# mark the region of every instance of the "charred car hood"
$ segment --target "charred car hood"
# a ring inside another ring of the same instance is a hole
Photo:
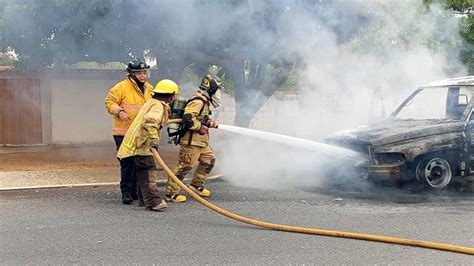
[[[355,129],[340,131],[327,139],[327,142],[334,144],[347,144],[351,143],[366,144],[370,144],[374,146],[384,145],[399,142],[405,140],[420,138],[428,136],[452,132],[462,131],[465,126],[465,122],[452,120],[385,120],[385,121],[375,124],[367,126],[362,126]]]

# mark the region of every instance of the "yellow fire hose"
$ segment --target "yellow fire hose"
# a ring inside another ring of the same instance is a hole
[[[365,234],[330,230],[311,228],[299,227],[276,224],[252,219],[238,215],[223,209],[213,204],[202,198],[185,185],[182,181],[178,179],[164,162],[156,149],[152,148],[151,150],[156,161],[173,181],[177,183],[182,189],[203,205],[220,214],[237,221],[256,226],[274,230],[308,234],[327,236],[354,239],[379,242],[401,245],[427,248],[447,251],[472,255],[474,255],[474,248],[446,244],[407,239],[378,235]],[[169,123],[178,123],[182,120],[175,119],[177,120],[170,120]]]

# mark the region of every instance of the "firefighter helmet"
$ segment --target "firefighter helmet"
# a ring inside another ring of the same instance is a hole
[[[137,58],[133,58],[128,64],[127,69],[128,72],[131,72],[146,71],[151,67],[145,63],[143,60]]]
[[[216,91],[222,87],[222,83],[221,79],[217,76],[207,74],[203,79],[199,87],[199,88],[207,91],[210,95],[211,96],[216,93]]]
[[[173,81],[168,79],[164,79],[160,81],[156,84],[156,85],[152,91],[152,93],[165,94],[175,94],[175,95],[179,94],[179,90],[180,90],[179,86]]]

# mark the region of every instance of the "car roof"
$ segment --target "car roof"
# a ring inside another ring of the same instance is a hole
[[[431,82],[424,86],[421,86],[424,88],[429,87],[433,87],[452,86],[474,86],[474,76],[467,76],[463,77],[460,77],[435,81]]]

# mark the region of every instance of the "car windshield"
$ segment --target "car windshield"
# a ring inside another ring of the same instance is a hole
[[[410,100],[406,101],[402,105],[400,110],[394,114],[394,118],[399,119],[414,119],[418,120],[425,119],[454,119],[459,120],[467,105],[471,98],[471,92],[468,88],[452,87],[441,87],[437,88],[423,88],[416,91]]]

